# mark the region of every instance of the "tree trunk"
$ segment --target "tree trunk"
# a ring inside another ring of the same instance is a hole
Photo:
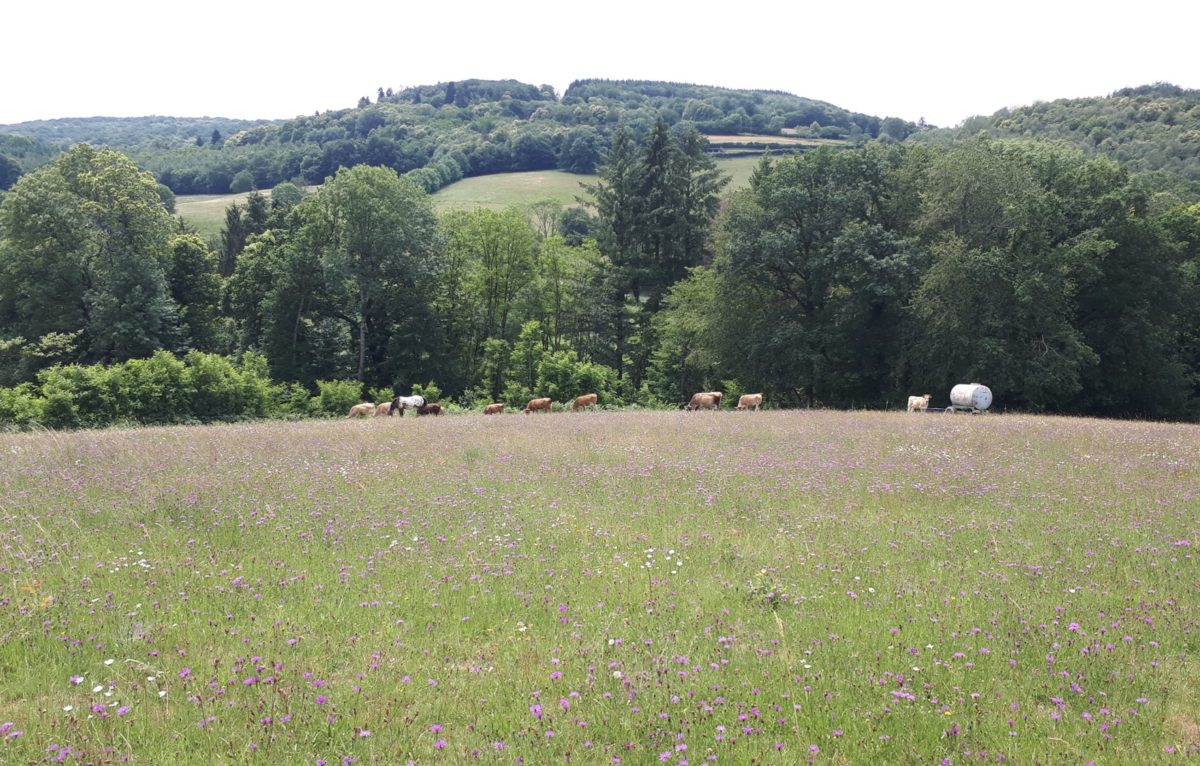
[[[296,359],[296,354],[298,343],[298,339],[299,327],[301,323],[306,296],[302,294],[298,306],[293,328],[292,342],[291,346],[293,366],[295,369]]]
[[[366,335],[367,327],[366,304],[366,300],[360,300],[360,307],[359,344],[357,380],[361,383],[364,379],[366,350]]]

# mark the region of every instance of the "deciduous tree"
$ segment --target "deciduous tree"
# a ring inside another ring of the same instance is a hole
[[[163,267],[169,262],[170,218],[163,206],[154,179],[117,152],[79,144],[39,171],[22,178],[0,203],[0,226],[4,233],[0,248],[0,333],[34,339],[53,333],[83,332],[84,361],[116,361],[149,354],[160,347],[175,348],[178,341],[176,307],[168,293]]]

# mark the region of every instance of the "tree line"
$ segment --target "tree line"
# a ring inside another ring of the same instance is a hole
[[[515,81],[461,80],[394,90],[379,88],[374,100],[364,94],[356,107],[274,121],[161,118],[97,118],[30,122],[0,130],[0,155],[24,172],[35,170],[60,148],[79,142],[102,144],[123,152],[175,194],[226,194],[269,189],[282,182],[316,186],[343,167],[366,164],[391,168],[431,192],[466,176],[517,171],[557,169],[580,174],[593,173],[619,124],[643,142],[657,121],[690,125],[703,133],[752,132],[768,138],[789,128],[795,134],[834,140],[886,136],[899,141],[918,128],[910,123],[849,112],[833,105],[778,92],[738,90],[669,83],[586,80],[573,83],[561,99],[550,86],[536,86]],[[28,144],[4,141],[7,132],[20,132]],[[0,184],[5,161],[0,158]]]
[[[695,129],[658,120],[643,139],[618,126],[591,185],[589,206],[435,213],[424,188],[390,168],[362,164],[340,169],[314,194],[289,185],[230,208],[220,248],[213,249],[167,212],[154,178],[118,152],[81,145],[19,180],[0,202],[0,387],[0,420],[20,402],[26,413],[71,390],[102,390],[136,378],[97,371],[156,356],[213,355],[238,370],[246,359],[272,383],[268,404],[244,415],[313,411],[303,400],[342,384],[363,398],[430,387],[463,406],[598,392],[604,405],[680,406],[695,390],[762,391],[773,406],[898,407],[909,394],[932,392],[936,403],[957,382],[989,384],[1002,408],[1102,415],[1195,418],[1200,367],[1200,311],[1191,299],[1200,278],[1200,206],[1151,191],[1116,163],[1058,144],[978,138],[950,145],[879,143],[763,159],[746,188],[730,191]],[[204,407],[188,405],[189,418],[205,420]]]

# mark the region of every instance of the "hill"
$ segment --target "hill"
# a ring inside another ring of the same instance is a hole
[[[146,116],[127,118],[105,117],[72,118],[32,121],[0,126],[0,133],[24,135],[44,144],[69,146],[76,143],[85,142],[121,149],[144,147],[166,149],[180,146],[211,144],[215,130],[220,145],[222,137],[278,121],[262,120],[245,120],[207,117],[191,118],[160,116]]]
[[[1155,187],[1173,190],[1190,199],[1200,198],[1200,92],[1162,83],[1119,90],[1106,97],[1055,100],[970,118],[957,128],[935,129],[891,118],[854,113],[828,103],[777,91],[734,89],[660,81],[584,79],[573,82],[560,98],[552,88],[507,80],[472,79],[380,92],[374,102],[364,97],[358,107],[274,121],[158,117],[51,120],[0,126],[0,154],[14,159],[27,173],[73,142],[84,141],[112,146],[126,153],[177,194],[223,194],[270,188],[283,180],[317,185],[341,167],[362,163],[385,166],[407,174],[431,192],[465,178],[512,172],[555,170],[586,175],[594,170],[618,125],[640,139],[660,117],[678,129],[693,128],[709,136],[715,152],[803,151],[812,139],[847,143],[865,139],[953,142],[976,136],[1065,141],[1094,154],[1103,154],[1148,177]]]
[[[972,117],[956,130],[933,132],[922,138],[937,139],[939,133],[959,138],[980,135],[996,138],[1032,138],[1065,141],[1090,153],[1108,156],[1135,172],[1152,174],[1169,186],[1173,185],[1167,175],[1177,176],[1194,195],[1200,187],[1200,90],[1182,88],[1169,84],[1160,83],[1119,90],[1106,97],[1055,100],[1012,109],[1003,109],[990,116]]]
[[[585,80],[574,83],[560,100],[549,86],[535,86],[512,80],[461,80],[380,93],[375,102],[362,98],[358,107],[280,121],[218,125],[168,118],[68,120],[0,127],[0,133],[21,134],[43,146],[60,148],[80,140],[120,148],[177,194],[219,194],[269,188],[285,180],[317,185],[343,167],[362,163],[390,167],[433,191],[466,177],[508,172],[556,170],[582,174],[593,172],[618,125],[642,138],[659,118],[680,129],[692,128],[710,134],[754,134],[754,147],[745,146],[740,137],[715,149],[723,151],[758,151],[766,145],[780,151],[803,151],[802,138],[838,141],[887,135],[899,139],[918,128],[913,124],[849,112],[833,105],[779,92],[736,90],[662,82]],[[222,141],[203,140],[219,129]]]

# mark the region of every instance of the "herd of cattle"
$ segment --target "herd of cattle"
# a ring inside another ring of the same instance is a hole
[[[358,417],[404,415],[405,410],[412,409],[419,416],[444,414],[444,409],[440,403],[426,401],[423,396],[397,397],[389,403],[376,404],[369,402],[360,403],[350,408],[347,419]],[[723,391],[695,393],[684,407],[686,411],[707,410],[719,410]],[[763,401],[763,394],[757,393],[741,395],[735,410],[759,410]],[[522,412],[529,414],[535,412],[551,412],[553,400],[549,397],[530,399]],[[569,408],[573,412],[598,405],[598,396],[593,392],[575,398]],[[922,412],[928,410],[931,394],[908,397],[907,412]],[[482,410],[485,415],[503,414],[506,404],[498,402],[486,405]]]
[[[351,407],[345,418],[389,416],[397,414],[402,418],[406,409],[413,409],[417,415],[444,415],[444,408],[438,403],[427,402],[424,397],[415,395],[406,397],[396,397],[393,401],[379,404],[364,402]],[[724,393],[719,391],[696,393],[684,408],[689,411],[705,409],[718,410]],[[549,396],[530,399],[522,412],[526,414],[539,411],[551,412],[553,400]],[[763,400],[762,393],[741,395],[736,410],[741,411],[749,409],[759,410]],[[573,412],[598,405],[598,396],[595,392],[576,397],[569,408]],[[486,405],[482,410],[485,415],[503,414],[506,404],[498,402]]]

